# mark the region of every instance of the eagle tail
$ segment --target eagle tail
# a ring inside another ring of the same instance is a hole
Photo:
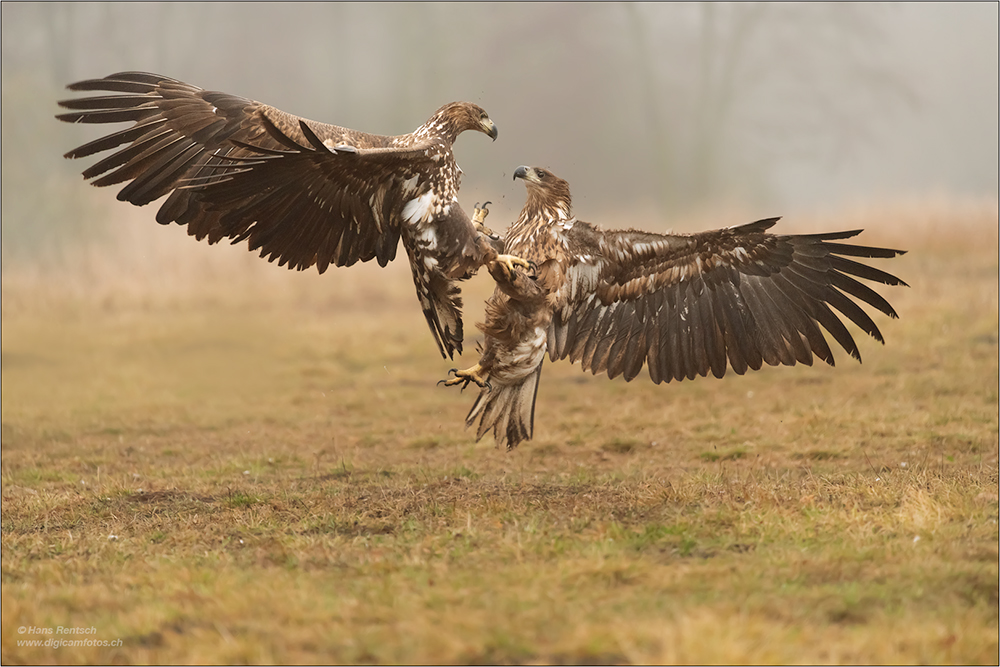
[[[466,427],[471,427],[478,418],[477,442],[492,428],[497,448],[502,446],[509,450],[515,449],[521,441],[532,439],[535,403],[542,364],[540,362],[534,371],[515,384],[493,384],[481,390],[466,419]]]

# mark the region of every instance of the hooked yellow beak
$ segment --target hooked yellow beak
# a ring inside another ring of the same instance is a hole
[[[498,129],[494,122],[489,118],[484,118],[481,122],[483,129],[484,133],[491,137],[495,141],[498,135]]]
[[[520,166],[513,172],[513,179],[521,178],[530,182],[536,182],[539,180],[533,168],[526,166]]]

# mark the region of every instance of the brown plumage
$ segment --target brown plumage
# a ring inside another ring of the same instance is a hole
[[[394,258],[400,238],[408,255],[421,306],[442,355],[462,351],[461,301],[456,281],[469,277],[481,264],[496,259],[496,248],[456,202],[461,173],[452,153],[452,144],[461,132],[474,129],[496,139],[496,127],[482,108],[464,101],[445,105],[413,133],[399,136],[374,135],[303,119],[258,102],[225,93],[208,91],[164,76],[138,72],[125,72],[69,85],[73,91],[110,91],[119,94],[62,101],[58,104],[73,111],[56,117],[74,123],[133,122],[132,126],[86,144],[65,154],[74,159],[110,150],[117,151],[82,172],[96,187],[128,182],[117,197],[140,207],[168,194],[156,216],[157,223],[186,225],[189,235],[215,243],[223,239],[248,242],[251,251],[260,249],[260,256],[299,271],[313,266],[322,274],[329,265],[344,266],[375,259],[383,266]]]
[[[899,278],[848,258],[892,258],[904,251],[844,244],[838,241],[858,235],[861,230],[807,235],[774,235],[766,232],[778,218],[696,234],[657,234],[634,230],[607,231],[573,217],[568,183],[542,168],[519,167],[514,175],[525,180],[528,201],[505,237],[507,251],[537,263],[536,278],[520,270],[511,277],[492,271],[498,287],[487,303],[484,352],[477,366],[457,373],[451,383],[475,381],[483,387],[467,418],[468,427],[478,422],[477,439],[492,429],[497,445],[511,448],[532,437],[535,395],[546,350],[553,361],[566,358],[592,372],[633,380],[645,365],[654,384],[712,374],[721,379],[729,367],[738,374],[767,365],[812,364],[814,354],[832,366],[834,359],[821,327],[854,358],[861,359],[855,341],[831,306],[881,343],[879,328],[851,296],[894,318],[898,317],[886,300],[854,277],[890,285],[906,285]]]

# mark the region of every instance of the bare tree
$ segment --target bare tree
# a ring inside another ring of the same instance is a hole
[[[911,88],[881,51],[883,8],[860,5],[775,5],[763,3],[699,4],[694,22],[673,20],[657,25],[652,16],[639,17],[640,8],[630,5],[632,43],[645,74],[641,98],[652,126],[650,149],[666,153],[653,157],[658,177],[664,179],[661,202],[668,207],[694,205],[734,189],[730,173],[761,175],[754,187],[765,186],[768,161],[779,158],[840,159],[871,139],[872,129],[883,118],[916,100]],[[658,103],[657,86],[665,86],[669,109]],[[663,14],[691,9],[656,6]],[[666,76],[665,69],[680,71],[680,76]]]

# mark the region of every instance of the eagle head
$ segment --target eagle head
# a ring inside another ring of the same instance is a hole
[[[474,130],[482,132],[490,137],[495,141],[498,135],[498,129],[485,110],[475,104],[467,102],[452,102],[441,107],[429,121],[423,127],[433,129],[454,141],[458,135],[467,130]]]
[[[550,170],[539,167],[520,166],[514,171],[513,179],[520,178],[524,180],[528,195],[524,210],[534,212],[529,215],[557,219],[567,219],[571,217],[572,205],[569,185],[566,181],[553,174]]]

